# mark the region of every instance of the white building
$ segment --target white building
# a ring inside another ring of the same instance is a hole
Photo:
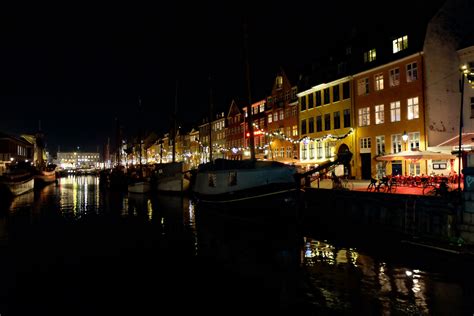
[[[58,152],[57,155],[58,166],[63,169],[83,169],[100,168],[100,154],[96,152]]]

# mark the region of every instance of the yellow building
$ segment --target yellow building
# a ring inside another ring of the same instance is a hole
[[[300,110],[299,118],[300,148],[300,164],[307,166],[313,166],[329,160],[333,160],[338,152],[349,150],[353,153],[355,152],[354,144],[352,120],[351,85],[351,77],[346,77],[328,83],[320,84],[297,94],[299,100]],[[348,175],[354,176],[353,161],[349,165],[345,166]]]
[[[417,53],[357,74],[353,76],[354,106],[356,128],[357,150],[354,157],[358,178],[368,179],[372,176],[379,178],[384,175],[418,175],[427,174],[427,161],[418,161],[402,160],[389,162],[376,160],[378,156],[409,150],[426,150],[423,83],[423,53]]]

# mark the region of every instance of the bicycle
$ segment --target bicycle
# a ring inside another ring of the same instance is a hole
[[[376,191],[381,192],[390,192],[391,188],[390,182],[388,178],[384,177],[379,182],[376,188]]]
[[[446,197],[452,190],[450,186],[445,182],[440,182],[439,185],[434,184],[430,185],[427,185],[427,186],[423,188],[423,195],[435,196]]]
[[[349,180],[347,176],[346,176],[341,179],[342,188],[348,190],[353,190],[354,186],[352,182],[350,181]]]
[[[387,192],[390,193],[396,193],[398,185],[397,180],[393,178],[391,178],[388,182],[388,188]]]
[[[377,189],[377,184],[378,180],[374,178],[371,178],[370,182],[367,188],[367,191],[372,192],[370,191],[374,191],[374,193]]]

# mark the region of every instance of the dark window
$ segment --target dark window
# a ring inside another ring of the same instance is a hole
[[[313,95],[315,94],[312,93],[308,95],[308,109],[310,109],[314,107]]]
[[[329,88],[325,88],[327,89],[324,89],[324,104],[329,104],[330,102],[330,93]]]
[[[321,106],[322,102],[321,95],[321,91],[319,90],[320,91],[316,91],[316,107],[319,106]]]
[[[314,119],[312,116],[310,119],[309,117],[308,124],[309,126],[308,127],[309,133],[314,133]]]
[[[347,99],[350,98],[350,81],[349,83],[348,81],[343,83],[343,99]]]
[[[474,118],[474,97],[471,97],[471,118]]]
[[[237,185],[237,173],[236,171],[233,171],[229,172],[228,184],[229,186],[233,186]]]
[[[306,128],[306,120],[302,120],[301,125],[301,134],[303,135],[307,133]]]
[[[334,129],[339,129],[340,127],[340,112],[338,111],[333,113],[334,117],[333,115],[334,123]]]
[[[344,123],[344,127],[349,127],[351,126],[350,119],[350,111],[349,109],[345,109],[343,113],[344,117],[343,116]]]
[[[302,111],[306,110],[306,96],[303,96],[300,98],[301,110]]]
[[[331,125],[330,114],[326,114],[324,115],[325,125],[325,130],[329,130],[331,129]]]
[[[317,132],[321,132],[322,130],[322,116],[320,115],[316,117],[316,130]]]
[[[216,187],[216,174],[208,174],[208,183],[210,187]]]
[[[333,85],[333,102],[336,102],[340,100],[339,85],[335,85],[334,87]]]

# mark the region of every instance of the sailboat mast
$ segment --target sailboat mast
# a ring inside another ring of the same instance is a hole
[[[209,161],[211,162],[213,161],[212,152],[213,154],[212,135],[212,131],[213,111],[213,98],[212,89],[211,76],[209,75],[210,92],[209,97],[209,143]]]
[[[247,25],[245,19],[243,24],[244,32],[244,54],[246,73],[246,77],[248,97],[248,109],[247,111],[248,119],[249,141],[251,160],[255,160],[255,153],[254,134],[253,129],[252,106],[251,88],[250,77],[250,71],[248,51],[248,43]]]
[[[172,143],[172,161],[174,164],[176,157],[176,141],[177,129],[176,118],[177,114],[178,94],[178,80],[176,80],[175,95],[175,101],[174,108],[172,116],[172,129],[171,133]]]
[[[141,128],[139,128],[138,138],[139,144],[139,159],[140,173],[140,177],[144,176],[143,175],[142,170],[142,137]],[[139,97],[139,107],[140,115],[142,111],[141,102],[141,97]]]

